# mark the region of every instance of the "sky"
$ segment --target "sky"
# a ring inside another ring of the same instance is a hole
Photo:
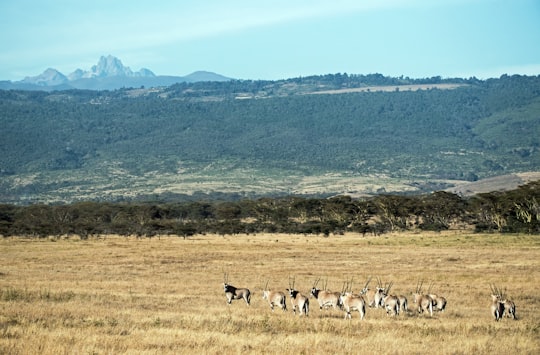
[[[103,55],[113,55],[134,71],[147,67],[157,75],[186,75],[199,70],[209,71],[237,79],[274,80],[305,76],[341,73],[354,74],[369,74],[378,73],[388,76],[462,78],[476,77],[482,79],[508,74],[540,75],[540,0],[275,0],[271,1],[239,0],[160,0],[156,1],[92,0],[0,0],[0,80],[21,80],[25,77],[38,75],[48,68],[54,68],[67,75],[78,68],[89,70]]]

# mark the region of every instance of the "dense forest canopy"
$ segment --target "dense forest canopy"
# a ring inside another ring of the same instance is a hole
[[[110,180],[111,170],[123,172],[118,183],[134,186],[129,176],[184,174],[226,164],[241,169],[258,168],[263,176],[274,174],[272,169],[306,175],[330,172],[345,172],[358,175],[383,174],[412,181],[417,178],[453,180],[470,180],[520,171],[538,171],[540,166],[540,77],[510,76],[487,80],[431,78],[427,79],[391,78],[377,74],[369,75],[336,74],[278,81],[237,81],[176,84],[170,87],[93,91],[74,90],[51,92],[17,91],[0,91],[1,161],[0,201],[17,202],[22,198],[52,191],[60,192],[75,186],[92,186],[93,181]],[[65,193],[65,201],[73,200],[73,189]],[[396,85],[392,92],[375,88]],[[410,85],[426,85],[424,90],[411,89]],[[438,88],[439,84],[454,84],[451,89]],[[346,91],[368,87],[368,91]],[[338,94],[329,94],[329,90],[340,90]],[[206,175],[220,174],[218,169]],[[104,189],[94,182],[94,189]]]

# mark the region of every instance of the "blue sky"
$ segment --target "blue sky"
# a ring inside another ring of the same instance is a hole
[[[0,0],[0,80],[18,80],[39,74],[49,67],[57,69],[67,75],[78,68],[87,70],[96,63],[101,55],[114,55],[135,71],[145,66],[158,75],[185,75],[198,70],[205,70],[240,79],[276,79],[332,73],[402,75],[417,78],[436,76],[489,78],[507,74],[540,75],[540,0],[329,0],[285,0],[263,1],[246,0],[148,1],[96,0],[92,1],[62,0]]]

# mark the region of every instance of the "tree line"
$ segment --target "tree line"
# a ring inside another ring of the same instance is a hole
[[[436,231],[471,228],[478,232],[523,233],[540,233],[540,180],[521,186],[513,191],[485,193],[466,198],[455,194],[441,191],[426,195],[407,196],[403,195],[381,195],[364,199],[354,199],[348,196],[339,196],[328,198],[307,198],[294,196],[233,201],[195,201],[178,203],[170,202],[136,202],[126,203],[82,202],[65,205],[0,205],[0,235],[5,237],[14,236],[46,237],[50,236],[77,235],[84,239],[94,236],[113,234],[128,236],[151,237],[163,235],[177,235],[184,238],[199,234],[214,233],[222,235],[269,233],[287,233],[326,236],[348,232],[380,234],[394,231],[417,230]]]

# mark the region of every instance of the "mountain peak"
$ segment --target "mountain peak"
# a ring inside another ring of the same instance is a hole
[[[120,59],[111,55],[106,56],[101,56],[97,64],[93,66],[90,71],[85,73],[83,77],[89,78],[92,77],[99,77],[122,76],[133,76],[133,72],[130,68],[123,65]]]
[[[68,80],[68,78],[57,70],[52,68],[48,68],[41,74],[37,76],[31,77],[26,77],[21,81],[26,84],[32,84],[40,86],[59,85],[66,83]]]

